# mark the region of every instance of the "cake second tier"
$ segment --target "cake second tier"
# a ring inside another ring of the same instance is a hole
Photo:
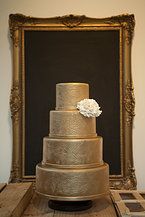
[[[60,137],[67,138],[91,138],[96,137],[96,118],[93,117],[91,118],[84,117],[84,116],[80,114],[78,110],[61,111],[57,111],[53,110],[55,111],[50,111],[50,132],[49,136],[55,138],[62,138]]]

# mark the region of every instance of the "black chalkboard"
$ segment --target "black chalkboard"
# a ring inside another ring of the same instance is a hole
[[[49,111],[55,108],[55,94],[56,83],[65,82],[84,82],[89,84],[90,88],[90,97],[96,100],[100,105],[103,112],[101,116],[97,118],[97,134],[103,136],[104,146],[104,161],[110,164],[110,175],[120,175],[121,171],[120,118],[120,67],[119,63],[120,52],[119,29],[109,30],[87,31],[43,31],[39,30],[35,31],[28,29],[24,31],[24,36],[25,72],[25,166],[24,171],[26,176],[35,175],[35,165],[42,160],[43,137],[49,134]]]

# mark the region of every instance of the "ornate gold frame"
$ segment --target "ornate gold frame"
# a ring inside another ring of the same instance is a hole
[[[133,90],[131,70],[131,47],[134,29],[135,24],[134,15],[123,15],[107,18],[99,19],[93,18],[89,18],[85,16],[80,16],[70,15],[61,17],[49,18],[39,18],[29,17],[19,14],[11,14],[9,18],[10,32],[13,44],[13,82],[11,92],[10,103],[13,127],[13,155],[12,162],[11,181],[16,182],[25,180],[29,180],[34,177],[23,177],[24,151],[24,110],[25,106],[24,93],[24,82],[25,78],[24,71],[24,49],[23,34],[24,30],[28,29],[35,30],[43,30],[47,31],[52,30],[59,30],[70,31],[77,30],[81,31],[85,30],[108,29],[116,29],[116,28],[120,30],[120,38],[121,42],[120,46],[121,50],[120,60],[120,82],[121,114],[122,118],[121,125],[121,158],[122,174],[118,176],[114,176],[114,175],[110,177],[110,184],[111,188],[118,189],[136,189],[136,179],[133,164],[132,141],[132,126],[134,114],[135,102]]]

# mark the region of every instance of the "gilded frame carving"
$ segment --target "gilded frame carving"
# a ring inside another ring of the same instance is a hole
[[[24,110],[25,106],[24,93],[24,82],[25,78],[24,71],[24,62],[23,33],[25,29],[29,29],[33,30],[36,29],[48,31],[51,30],[60,30],[69,31],[78,30],[80,31],[92,29],[94,30],[98,28],[104,30],[108,28],[112,29],[116,29],[116,28],[120,30],[120,38],[122,43],[120,46],[122,53],[120,57],[120,69],[121,73],[120,80],[121,86],[120,84],[121,112],[122,117],[121,126],[121,161],[122,171],[121,175],[117,176],[114,175],[110,176],[110,187],[116,189],[136,189],[136,181],[135,172],[133,164],[132,141],[132,129],[133,119],[134,115],[135,103],[132,80],[131,67],[131,48],[133,35],[134,31],[135,21],[133,14],[129,15],[121,15],[113,17],[99,19],[95,18],[89,18],[85,16],[81,16],[69,15],[61,17],[49,18],[38,18],[30,17],[19,14],[11,14],[9,18],[10,32],[12,40],[13,46],[13,80],[11,92],[10,103],[11,112],[13,128],[13,149],[11,179],[12,182],[16,182],[28,180],[33,180],[35,177],[24,177],[23,174],[24,146]]]

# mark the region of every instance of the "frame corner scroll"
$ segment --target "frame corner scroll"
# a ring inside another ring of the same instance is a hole
[[[111,17],[109,22],[113,23],[117,23],[123,27],[127,32],[126,40],[128,44],[131,44],[132,42],[133,36],[134,34],[135,20],[134,14],[124,14],[117,16],[113,16]]]
[[[36,22],[37,24],[39,19],[31,17],[32,16],[26,16],[22,14],[18,14],[20,13],[16,14],[10,14],[9,17],[9,22],[10,36],[12,39],[14,46],[16,47],[18,46],[20,41],[20,37],[16,34],[16,30],[17,31],[22,27],[25,25],[34,25]]]
[[[119,180],[114,180],[111,182],[110,183],[110,187],[111,189],[120,190],[136,190],[137,186],[137,182],[136,178],[135,171],[134,167],[128,166],[128,169],[127,170],[128,174],[126,176]]]

